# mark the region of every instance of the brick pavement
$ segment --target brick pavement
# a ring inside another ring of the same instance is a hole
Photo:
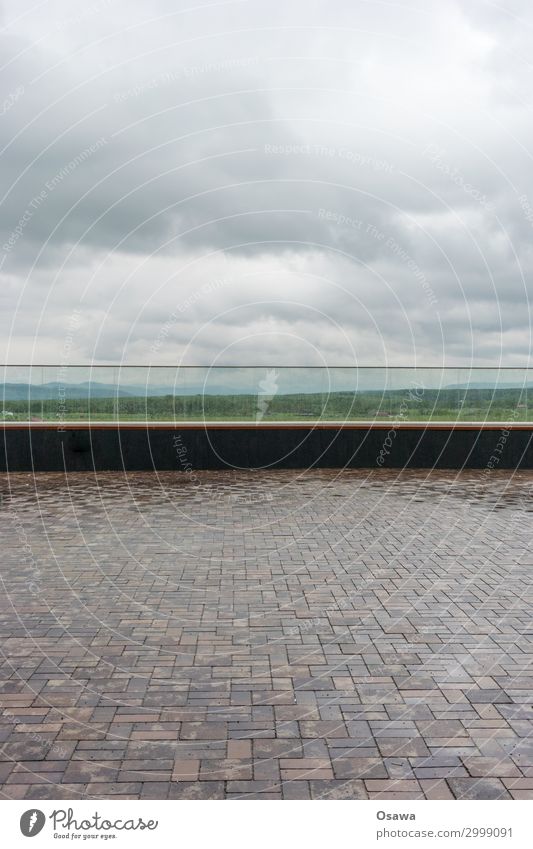
[[[0,784],[2,798],[291,799],[533,798],[533,574],[532,473],[338,471],[319,470],[304,472],[202,472],[194,477],[171,473],[28,475],[0,476],[1,576]]]

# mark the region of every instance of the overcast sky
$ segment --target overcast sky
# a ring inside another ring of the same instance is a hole
[[[92,0],[5,0],[0,5],[0,300],[3,362],[250,364],[529,365],[531,341],[530,297],[533,262],[532,59],[533,5],[525,0],[506,0],[496,4],[466,0],[292,0],[240,0],[227,2]]]

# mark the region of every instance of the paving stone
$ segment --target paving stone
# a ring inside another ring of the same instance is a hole
[[[529,493],[531,474],[475,471],[325,470],[197,473],[197,485],[185,498],[182,479],[174,472],[146,473],[0,475],[3,597],[0,601],[1,680],[0,707],[0,792],[3,798],[232,799],[297,799],[532,798],[533,788],[533,650],[532,527],[515,533],[509,518]],[[31,573],[13,517],[16,513],[40,570],[38,598],[27,590]]]
[[[426,799],[431,800],[446,800],[453,799],[454,797],[448,785],[444,779],[439,779],[437,780],[420,778],[420,785]]]
[[[314,768],[288,769],[279,768],[282,781],[290,780],[291,781],[315,779],[333,779],[334,777],[333,771],[331,767],[326,768]]]
[[[305,720],[299,722],[301,736],[304,738],[313,738],[317,737],[322,738],[344,738],[348,736],[345,724],[341,721],[321,721]]]
[[[306,800],[311,799],[311,791],[308,780],[291,780],[283,782],[283,798],[287,800]]]
[[[533,790],[533,778],[528,778],[518,777],[516,778],[502,778],[502,784],[509,789]]]
[[[47,782],[55,785],[61,782],[63,777],[63,772],[50,772],[37,775],[36,773],[28,772],[22,772],[15,775],[13,772],[7,780],[6,784],[33,784],[39,782]]]
[[[423,767],[414,769],[414,774],[416,778],[420,780],[424,779],[428,780],[435,779],[445,779],[451,777],[468,777],[469,773],[467,772],[466,768],[458,766],[453,766],[449,767],[442,767],[438,768],[434,767],[425,768]]]
[[[229,780],[253,780],[253,766],[251,761],[223,759],[202,760],[199,780]]]
[[[168,799],[182,799],[186,800],[203,799],[225,799],[225,785],[224,781],[204,781],[198,782],[183,782],[170,784]]]
[[[413,739],[399,738],[384,738],[380,737],[377,742],[380,752],[383,757],[418,757],[431,754],[423,737]]]
[[[282,791],[281,784],[277,782],[254,780],[231,780],[226,782],[226,793],[236,799],[238,797],[244,798],[267,799],[271,798],[282,799]]]
[[[359,758],[355,759],[347,758],[343,758],[332,763],[335,778],[388,778],[387,770],[381,759],[377,758]]]
[[[53,783],[34,783],[28,786],[26,794],[24,796],[25,799],[83,799],[92,794],[88,792],[88,786],[83,784],[65,785],[61,785]],[[105,788],[106,784],[99,787]]]
[[[500,780],[496,778],[467,778],[459,777],[447,779],[447,782],[453,794],[456,799],[481,800],[486,800],[506,798],[511,798],[510,794],[506,788]]]
[[[494,776],[502,778],[505,777],[520,777],[521,773],[518,767],[510,759],[504,759],[485,757],[467,757],[462,760],[465,767],[471,776]]]
[[[229,740],[227,746],[227,758],[232,759],[251,758],[252,754],[252,745],[250,740]]]
[[[384,793],[390,791],[395,793],[414,792],[418,792],[420,789],[420,783],[416,780],[411,780],[407,779],[403,780],[389,779],[390,780],[369,779],[365,779],[364,783],[366,788],[369,793]]]
[[[3,784],[0,798],[5,799],[20,799],[25,798],[30,788],[32,788],[36,785],[18,784]]]
[[[181,740],[225,740],[227,736],[227,724],[222,722],[183,722],[179,736]]]
[[[188,759],[176,759],[173,764],[172,777],[172,781],[194,781],[198,780],[200,765],[200,760]]]
[[[162,782],[143,782],[140,797],[142,799],[151,799],[155,800],[164,799],[168,797],[170,786],[168,781]]]
[[[125,798],[139,798],[142,790],[142,782],[122,782],[110,783],[98,782],[87,785],[86,793],[89,795],[98,795],[100,798],[108,796],[115,798],[118,794]]]
[[[118,772],[118,766],[116,765],[110,767],[106,764],[89,763],[80,761],[71,761],[65,768],[64,773],[60,773],[63,783],[70,784],[78,783],[87,784],[100,781],[107,782],[112,782],[116,779]]]
[[[308,769],[329,769],[331,765],[330,758],[298,758],[294,759],[290,758],[282,758],[279,763],[281,768],[286,770],[299,769],[297,770]]]
[[[326,780],[319,781],[315,780],[309,780],[311,798],[317,800],[348,800],[365,799],[369,797],[362,780],[334,780],[330,781]]]

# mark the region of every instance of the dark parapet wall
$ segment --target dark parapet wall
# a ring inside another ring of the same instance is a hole
[[[5,426],[1,430],[2,449],[0,456],[1,471],[36,471],[175,470],[188,473],[196,469],[342,468],[467,468],[524,469],[533,468],[533,425],[403,425],[392,428],[386,425],[240,425],[236,424],[214,425],[65,425],[63,430],[50,426],[22,425]]]

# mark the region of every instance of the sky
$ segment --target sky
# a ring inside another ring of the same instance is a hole
[[[533,6],[525,0],[490,3],[477,0],[293,0],[231,0],[227,2],[78,0],[6,1],[0,3],[0,284],[1,358],[4,363],[230,365],[529,366],[533,253],[532,66]]]

